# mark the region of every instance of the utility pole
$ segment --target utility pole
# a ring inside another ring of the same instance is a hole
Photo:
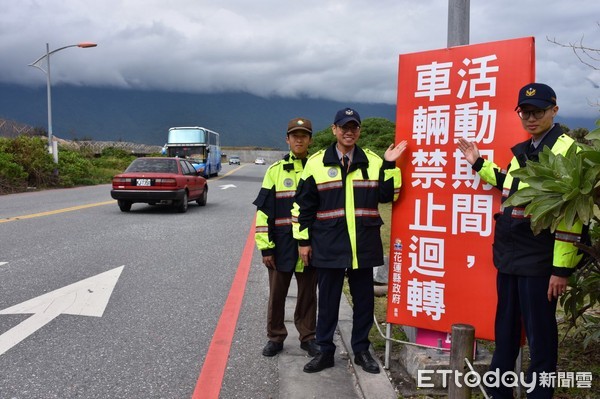
[[[452,343],[450,359],[450,367],[455,373],[460,372],[463,377],[466,371],[465,359],[472,361],[474,353],[474,340],[475,330],[473,326],[464,324],[452,325]],[[469,44],[469,24],[470,0],[449,0],[448,15],[448,31],[447,48]],[[461,378],[459,382],[451,378],[448,390],[449,398],[456,399],[469,398],[471,395],[471,389],[466,385],[466,381]]]
[[[469,29],[470,19],[469,15],[470,11],[470,0],[449,0],[448,5],[448,34],[447,47],[449,48],[454,46],[465,45],[469,44]]]

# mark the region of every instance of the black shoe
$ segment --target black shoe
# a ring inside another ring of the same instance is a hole
[[[356,364],[361,366],[363,370],[369,373],[376,374],[380,373],[379,367],[376,361],[372,357],[369,351],[365,351],[359,353],[355,355],[354,361]]]
[[[264,356],[270,357],[274,356],[283,349],[283,343],[271,341],[268,341],[268,342],[263,349],[262,354]]]
[[[325,353],[319,352],[311,361],[304,366],[303,371],[307,373],[312,373],[319,372],[325,369],[325,368],[329,368],[334,367],[334,353]]]
[[[312,339],[301,343],[300,348],[306,351],[307,351],[309,356],[312,357],[316,356],[320,351],[320,347],[316,344],[316,339]]]

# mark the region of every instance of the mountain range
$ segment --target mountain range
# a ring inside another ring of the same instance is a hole
[[[343,103],[325,100],[303,98],[297,99],[275,97],[265,98],[245,93],[200,94],[65,86],[52,86],[52,123],[54,136],[66,139],[88,139],[102,141],[123,141],[156,145],[162,145],[166,142],[168,129],[175,126],[202,126],[220,133],[222,146],[253,146],[277,148],[285,148],[285,134],[288,121],[296,116],[311,119],[315,133],[330,126],[337,110],[349,106],[357,110],[363,119],[369,117],[381,117],[391,120],[395,120],[395,106],[386,104]],[[47,130],[46,87],[35,88],[13,85],[0,84],[0,117]]]
[[[246,93],[228,93],[210,94],[133,90],[110,88],[57,85],[52,87],[52,102],[53,134],[58,137],[71,140],[123,141],[153,145],[162,145],[166,142],[168,129],[175,126],[202,126],[221,133],[221,144],[225,146],[247,146],[286,149],[285,136],[287,122],[294,117],[304,117],[312,120],[314,132],[327,128],[332,122],[336,111],[347,106],[357,109],[363,119],[370,117],[380,117],[395,121],[396,115],[395,105],[367,103],[344,103],[322,99],[304,98],[261,97]],[[8,84],[0,84],[0,118],[11,120],[47,130],[47,116],[46,87],[30,87]],[[595,126],[594,119],[557,118],[558,122],[573,128],[583,127],[592,130]]]

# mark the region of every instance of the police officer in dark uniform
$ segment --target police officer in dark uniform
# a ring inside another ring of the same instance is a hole
[[[291,211],[294,196],[308,153],[308,147],[312,140],[312,125],[310,120],[303,118],[296,118],[289,121],[286,138],[290,151],[284,158],[269,167],[264,177],[261,189],[254,203],[257,207],[255,239],[258,249],[262,252],[263,264],[268,268],[269,278],[269,297],[267,319],[267,333],[268,341],[261,353],[265,356],[274,356],[283,349],[283,343],[288,334],[285,325],[285,303],[292,276],[296,276],[298,290],[294,318],[295,325],[299,333],[300,345],[311,356],[318,354],[318,347],[315,342],[316,314],[317,299],[316,294],[316,271],[311,267],[305,266],[298,255],[297,244],[292,235]]]
[[[368,336],[373,323],[374,302],[373,267],[383,265],[383,251],[380,233],[380,227],[383,223],[378,210],[379,203],[397,200],[401,183],[400,169],[394,164],[406,147],[406,140],[397,145],[392,144],[386,151],[383,160],[370,150],[357,147],[356,142],[360,136],[361,118],[356,110],[345,108],[336,113],[332,127],[337,142],[309,157],[297,190],[293,212],[294,236],[299,241],[301,258],[306,263],[317,269],[319,293],[316,338],[321,351],[314,359],[304,366],[304,372],[313,373],[334,366],[334,355],[336,348],[333,339],[338,320],[340,303],[344,279],[347,274],[353,305],[353,322],[351,342],[355,363],[369,373],[380,373],[379,366],[369,352],[370,342]]]
[[[500,376],[513,371],[520,347],[522,327],[524,328],[530,350],[530,364],[526,377],[529,384],[535,384],[535,388],[527,394],[528,398],[553,398],[553,388],[548,379],[556,370],[558,351],[558,333],[555,315],[558,297],[566,291],[568,276],[572,274],[583,255],[573,245],[582,239],[583,226],[580,221],[570,228],[561,222],[554,233],[547,229],[534,236],[531,229],[530,216],[525,213],[525,207],[503,206],[500,213],[496,214],[496,222],[493,249],[493,260],[497,271],[497,292],[498,298],[495,321],[495,349],[490,368],[491,372],[498,370]],[[558,110],[556,94],[552,88],[542,83],[531,83],[524,86],[519,92],[516,110],[525,131],[530,134],[531,138],[512,147],[513,157],[506,171],[488,160],[482,159],[476,145],[463,139],[459,140],[458,146],[467,160],[484,181],[498,188],[502,193],[502,203],[514,193],[527,187],[525,183],[512,176],[511,172],[525,166],[528,160],[537,163],[539,154],[546,146],[555,154],[565,154],[574,143],[573,139],[564,134],[559,124],[553,122]],[[512,386],[493,383],[487,389],[494,399],[513,398]]]

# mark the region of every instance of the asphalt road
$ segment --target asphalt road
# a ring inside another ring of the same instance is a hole
[[[225,165],[220,177],[209,179],[208,204],[202,208],[191,202],[187,213],[181,214],[170,208],[134,204],[131,213],[122,213],[111,198],[109,185],[24,193],[0,197],[0,398],[191,398],[203,367],[209,346],[215,337],[215,330],[228,296],[250,232],[255,209],[252,203],[259,189],[266,166],[244,164],[240,167]],[[220,398],[270,398],[278,393],[277,362],[259,355],[265,340],[265,318],[268,287],[265,268],[261,265],[258,251],[254,248],[241,308],[220,390]],[[78,282],[81,290],[66,297],[51,292]],[[66,314],[64,302],[83,301],[81,313]],[[14,306],[48,293],[26,312]],[[88,310],[97,295],[105,295],[105,308]],[[45,320],[41,315],[53,312],[55,316]]]

